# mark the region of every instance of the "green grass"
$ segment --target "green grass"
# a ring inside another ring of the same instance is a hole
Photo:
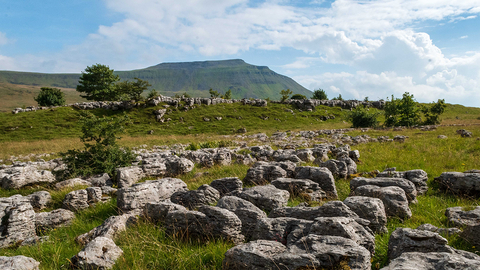
[[[410,206],[413,214],[412,218],[404,221],[389,219],[387,226],[390,233],[376,236],[376,252],[373,258],[373,269],[379,269],[387,263],[388,238],[397,227],[415,228],[425,222],[440,227],[451,227],[443,213],[448,207],[463,206],[469,209],[480,204],[480,199],[457,197],[438,191],[432,179],[447,171],[462,171],[480,168],[480,140],[476,140],[480,135],[479,109],[450,104],[444,116],[446,123],[466,123],[470,126],[444,126],[432,131],[421,131],[417,129],[407,129],[400,131],[372,129],[365,133],[354,131],[348,135],[368,134],[373,138],[384,134],[392,137],[397,134],[410,136],[405,143],[368,143],[351,147],[360,151],[362,161],[358,163],[358,172],[369,172],[377,169],[381,171],[387,167],[395,167],[399,170],[424,169],[428,174],[430,189],[427,194],[418,197],[418,204]],[[233,104],[222,104],[217,106],[203,106],[187,112],[175,111],[165,116],[176,120],[182,116],[185,123],[155,123],[152,112],[156,108],[136,109],[129,112],[134,124],[128,127],[126,138],[120,141],[121,145],[136,146],[141,144],[156,145],[181,143],[196,144],[234,141],[233,135],[232,131],[245,126],[249,134],[264,132],[269,135],[278,130],[282,131],[313,130],[349,127],[342,120],[343,111],[337,108],[320,107],[314,112],[298,112],[294,115],[283,111],[290,106],[269,103],[267,109]],[[118,237],[115,241],[125,253],[117,262],[114,269],[220,269],[224,254],[233,244],[213,239],[206,243],[183,241],[166,236],[162,228],[141,220]],[[78,138],[79,132],[76,122],[78,112],[69,108],[61,108],[54,111],[42,111],[15,115],[9,114],[0,114],[0,159],[15,154],[55,152],[81,146]],[[74,241],[75,237],[99,225],[109,216],[117,214],[116,201],[112,200],[77,213],[73,225],[46,232],[52,241],[34,246],[2,249],[0,255],[11,256],[22,254],[43,262],[40,269],[59,269],[68,267],[68,260],[82,248]],[[177,177],[186,182],[189,189],[195,189],[216,179],[235,176],[243,179],[249,166],[234,164],[229,166],[206,168],[196,165],[192,172]],[[34,186],[16,190],[0,190],[0,198],[17,194],[27,195],[39,190],[48,190],[52,195],[54,201],[47,210],[59,208],[66,193],[74,189],[58,191],[50,189],[46,186]],[[479,254],[479,250],[457,237],[447,236],[450,246]],[[348,180],[335,180],[340,201],[345,199],[350,192]],[[475,138],[462,138],[454,132],[462,127],[473,132]],[[321,122],[314,120],[324,114],[335,114],[337,119]],[[301,197],[290,198],[288,206],[294,206],[304,201]],[[95,110],[97,115],[118,113],[104,110]],[[444,140],[436,138],[440,134],[449,136]],[[203,117],[211,118],[212,122],[202,122]],[[267,121],[259,119],[263,115],[270,116]],[[212,120],[219,115],[225,120],[220,121]],[[144,135],[153,128],[155,135]],[[20,126],[12,131],[8,127]],[[278,117],[282,122],[274,121]]]

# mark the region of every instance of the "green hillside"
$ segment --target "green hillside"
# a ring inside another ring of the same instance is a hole
[[[221,93],[231,90],[233,98],[263,98],[280,99],[280,90],[289,89],[296,93],[311,97],[311,92],[288,77],[276,73],[267,67],[250,65],[241,60],[226,60],[222,61],[187,62],[179,63],[164,63],[143,69],[128,71],[115,71],[123,80],[130,80],[136,77],[149,81],[152,85],[151,89],[155,89],[165,95],[172,95],[186,92],[195,97],[208,97],[208,89],[213,89]],[[5,71],[0,71],[0,83],[5,83],[19,85],[48,86],[52,87],[75,88],[80,74],[51,74]],[[2,94],[0,89],[0,99]]]

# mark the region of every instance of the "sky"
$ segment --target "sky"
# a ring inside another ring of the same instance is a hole
[[[0,70],[54,73],[79,73],[87,67],[96,63],[104,64],[115,70],[139,69],[165,62],[182,62],[233,59],[242,59],[253,65],[267,66],[276,72],[291,77],[309,90],[324,89],[330,99],[341,94],[344,99],[364,99],[375,100],[401,96],[408,91],[418,102],[435,102],[442,98],[448,103],[480,107],[480,0],[335,0],[299,0],[295,1],[281,0],[252,1],[246,0],[47,0],[0,0]]]

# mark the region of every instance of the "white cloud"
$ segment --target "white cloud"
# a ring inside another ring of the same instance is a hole
[[[468,38],[468,35],[463,35],[465,36],[461,36],[460,39],[464,39]]]
[[[8,43],[12,42],[12,40],[8,39],[5,33],[0,32],[0,45],[6,45]]]

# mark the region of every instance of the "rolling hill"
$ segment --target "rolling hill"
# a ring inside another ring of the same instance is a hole
[[[163,63],[143,69],[128,71],[116,71],[122,80],[131,80],[136,77],[149,81],[152,86],[151,89],[155,89],[163,95],[172,95],[185,92],[196,97],[209,97],[208,91],[210,88],[224,94],[230,88],[233,98],[264,98],[279,99],[281,90],[286,89],[310,97],[311,92],[290,78],[279,74],[264,66],[257,66],[246,63],[238,58],[233,60],[193,62],[169,63]],[[0,84],[8,85],[10,95],[17,84],[19,91],[27,86],[31,86],[39,91],[40,87],[55,87],[72,89],[76,87],[80,74],[53,74],[7,71],[0,71]],[[35,105],[29,100],[21,100],[15,104]],[[0,87],[0,99],[7,95],[4,90],[8,87]],[[18,95],[20,99],[26,95]]]

